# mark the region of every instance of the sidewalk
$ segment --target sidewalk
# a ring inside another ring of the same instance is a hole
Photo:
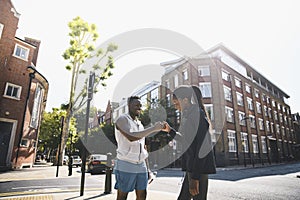
[[[0,199],[11,200],[75,200],[87,200],[91,199],[96,200],[116,200],[117,196],[117,191],[113,188],[115,181],[112,175],[112,192],[109,194],[104,194],[104,188],[96,191],[94,190],[90,191],[87,189],[84,190],[84,195],[80,197],[80,192],[79,188],[75,190],[71,191],[48,191],[53,193],[47,193],[47,190],[44,193],[33,191],[24,192],[12,194],[16,196],[0,196]],[[10,181],[29,180],[47,179],[52,178],[57,178],[56,175],[57,170],[56,166],[52,166],[52,163],[40,163],[32,168],[11,171],[0,173],[0,182]],[[168,200],[172,200],[177,199],[177,194],[175,193],[152,190],[148,187],[147,194],[147,200],[155,200],[159,199]],[[60,166],[58,173],[58,178],[71,178],[68,175],[68,166]],[[73,168],[72,177],[81,177],[80,168]],[[130,192],[128,196],[128,200],[135,200],[136,196],[134,192]],[[87,178],[91,174],[86,174]]]

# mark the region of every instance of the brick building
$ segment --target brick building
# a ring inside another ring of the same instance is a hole
[[[38,134],[42,113],[45,108],[48,89],[48,82],[44,76],[38,72],[36,68],[39,49],[40,41],[30,38],[21,39],[16,36],[20,14],[16,10],[14,6],[10,0],[1,0],[0,3],[0,95],[0,169],[4,170],[14,168],[31,167],[35,160],[36,148],[38,140]]]
[[[292,121],[290,106],[286,103],[289,96],[277,86],[271,82],[227,48],[221,44],[209,50],[206,54],[202,54],[194,58],[183,58],[160,64],[165,67],[165,73],[162,78],[162,84],[166,89],[162,92],[167,102],[171,102],[172,97],[171,92],[180,85],[184,84],[195,85],[199,86],[203,94],[205,107],[211,118],[213,129],[212,137],[214,145],[214,150],[217,166],[238,165],[250,165],[281,162],[289,160],[293,158],[294,152],[293,147],[296,143],[296,139]]]

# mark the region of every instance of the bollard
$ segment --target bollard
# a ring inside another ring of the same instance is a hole
[[[68,176],[72,176],[72,167],[73,161],[72,156],[69,156],[68,167],[68,173],[69,171]]]
[[[109,194],[111,193],[112,183],[112,155],[111,153],[107,153],[107,160],[105,176],[105,187],[104,194]]]

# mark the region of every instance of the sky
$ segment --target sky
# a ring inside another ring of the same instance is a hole
[[[59,107],[63,103],[67,103],[69,98],[71,74],[65,68],[67,63],[61,55],[69,46],[68,28],[67,24],[78,15],[87,22],[96,24],[100,36],[97,42],[99,46],[119,36],[135,30],[148,28],[158,30],[166,30],[170,32],[184,36],[199,45],[202,49],[207,50],[221,43],[290,96],[288,100],[292,113],[300,112],[300,92],[297,86],[300,73],[300,14],[297,1],[286,0],[282,1],[254,0],[248,1],[230,0],[222,1],[212,0],[208,1],[194,0],[179,1],[175,0],[152,1],[130,0],[126,1],[118,0],[113,1],[103,0],[62,0],[43,1],[39,0],[12,0],[17,11],[21,14],[16,35],[20,38],[28,37],[40,40],[41,44],[37,64],[37,70],[45,76],[50,84],[47,102],[46,110],[51,111],[53,107]],[[106,88],[99,88],[99,92],[94,97],[93,104],[104,111],[109,100],[118,101],[121,97],[126,97],[129,90],[119,89],[120,85],[124,85],[135,78],[127,78],[137,74],[141,80],[146,81],[159,79],[158,74],[164,71],[159,67],[159,63],[178,58],[178,55],[160,48],[153,49],[138,48],[118,56],[115,63],[116,67],[113,71],[114,75],[108,80]],[[181,41],[176,45],[180,49]],[[132,85],[143,84],[134,82]]]

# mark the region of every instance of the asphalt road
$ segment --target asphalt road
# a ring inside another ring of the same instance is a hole
[[[269,166],[242,169],[242,167],[236,168],[219,168],[216,174],[209,176],[209,189],[208,198],[213,200],[218,199],[223,200],[249,199],[278,200],[276,199],[300,200],[300,178],[296,177],[300,175],[300,163],[292,163],[288,164],[284,164]],[[73,176],[67,176],[67,167],[60,167],[59,177],[55,177],[56,167],[40,167],[38,168],[26,169],[19,171],[0,173],[0,198],[12,196],[24,193],[29,191],[33,194],[42,194],[64,192],[79,192],[81,184],[81,175],[80,168],[73,168]],[[162,193],[166,192],[178,194],[180,189],[183,176],[183,172],[179,170],[170,169],[158,170],[156,179],[149,186],[148,190]],[[86,173],[85,180],[85,191],[104,191],[105,174],[93,175]],[[112,175],[112,187],[114,183],[114,175]]]

